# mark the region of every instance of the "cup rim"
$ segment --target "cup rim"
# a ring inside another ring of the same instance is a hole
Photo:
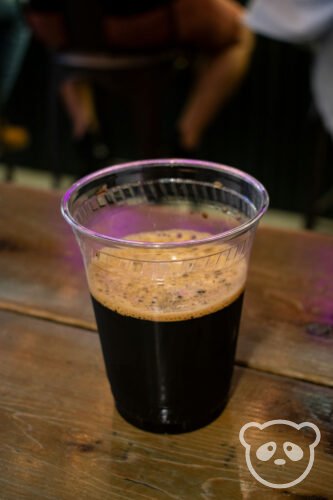
[[[64,194],[61,201],[61,212],[63,216],[72,229],[85,236],[102,241],[128,247],[151,248],[158,248],[162,249],[173,248],[178,248],[188,246],[206,244],[219,241],[226,241],[237,237],[255,227],[268,208],[269,204],[269,196],[267,191],[261,182],[251,175],[236,168],[210,161],[185,159],[179,158],[165,158],[163,159],[154,159],[134,161],[108,166],[83,177],[74,183]],[[236,227],[224,232],[215,234],[207,238],[176,242],[142,242],[118,238],[97,232],[87,228],[83,225],[79,223],[71,213],[69,206],[71,199],[76,192],[91,182],[110,174],[123,171],[137,167],[144,166],[150,166],[161,167],[169,166],[173,167],[182,166],[196,166],[206,168],[220,172],[222,171],[246,181],[254,187],[261,196],[262,202],[261,206],[256,215],[245,222]]]

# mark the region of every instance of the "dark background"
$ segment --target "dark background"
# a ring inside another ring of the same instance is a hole
[[[232,165],[253,174],[264,183],[271,195],[271,207],[304,212],[313,188],[314,162],[318,153],[317,149],[319,124],[312,103],[309,79],[312,55],[305,49],[259,37],[250,70],[240,89],[218,115],[209,128],[199,149],[192,156]],[[47,103],[49,80],[48,54],[36,41],[32,40],[18,80],[8,106],[7,115],[12,122],[28,126],[32,139],[30,147],[25,151],[16,155],[14,159],[18,164],[43,170],[50,169],[50,150],[48,142],[48,128]],[[105,123],[105,135],[115,161],[119,159],[137,159],[139,154],[126,103],[113,98],[104,91],[98,94],[100,111]],[[161,135],[164,156],[174,154],[175,122],[181,106],[185,99],[191,80],[191,72],[186,70],[179,71],[163,102],[163,121]],[[60,167],[62,172],[80,176],[80,160],[71,136],[68,120],[62,110],[61,118]],[[330,150],[328,157],[322,160],[323,168],[320,185],[321,192],[333,183],[332,154]]]

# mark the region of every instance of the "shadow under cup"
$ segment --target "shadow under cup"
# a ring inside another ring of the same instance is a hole
[[[268,205],[268,196],[264,187],[254,178],[238,170],[213,163],[185,160],[172,159],[142,161],[110,167],[87,176],[72,186],[62,199],[62,213],[73,229],[83,256],[107,372],[118,411],[129,422],[140,428],[153,432],[176,433],[197,429],[214,420],[221,412],[227,401],[230,385],[250,252],[256,226]]]

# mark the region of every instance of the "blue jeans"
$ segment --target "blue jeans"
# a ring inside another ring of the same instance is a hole
[[[20,5],[18,0],[0,0],[0,114],[1,114],[16,80],[19,71],[27,48],[30,34],[29,29],[26,25],[22,16]]]

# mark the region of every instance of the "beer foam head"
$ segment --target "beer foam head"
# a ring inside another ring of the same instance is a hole
[[[155,321],[178,321],[203,316],[222,309],[237,299],[244,289],[247,267],[246,257],[232,244],[211,243],[202,245],[182,246],[178,248],[139,248],[135,247],[113,248],[104,248],[93,258],[88,267],[88,280],[91,293],[98,302],[112,310],[126,316]],[[146,242],[160,242],[164,243],[206,239],[212,234],[190,230],[169,229],[162,231],[152,231],[128,235],[125,239]]]

